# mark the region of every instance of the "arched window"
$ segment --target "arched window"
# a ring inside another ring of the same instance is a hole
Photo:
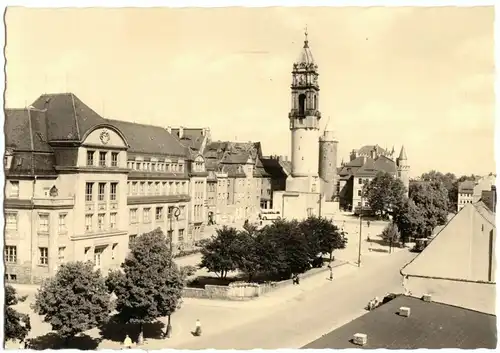
[[[313,109],[316,109],[314,110],[318,109],[317,104],[317,97],[315,94],[313,97]]]
[[[304,94],[300,94],[299,97],[299,115],[303,116],[305,113],[306,95]]]

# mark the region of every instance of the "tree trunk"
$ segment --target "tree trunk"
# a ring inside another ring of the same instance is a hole
[[[329,262],[331,265],[333,255],[333,251],[329,252]]]
[[[392,245],[393,241],[391,237],[390,242],[389,254],[390,253],[392,253]]]

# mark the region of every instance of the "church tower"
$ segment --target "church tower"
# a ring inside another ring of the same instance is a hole
[[[298,59],[293,65],[292,75],[291,94],[292,107],[289,116],[289,121],[291,133],[291,146],[292,178],[287,179],[287,191],[310,192],[319,192],[320,187],[318,173],[319,149],[319,123],[321,116],[319,109],[318,67],[315,63],[310,49],[306,30],[303,48]]]
[[[406,188],[407,192],[407,196],[408,195],[409,189],[409,175],[410,167],[408,163],[407,158],[406,152],[404,146],[402,146],[399,156],[397,159],[397,171],[398,177],[403,183]]]

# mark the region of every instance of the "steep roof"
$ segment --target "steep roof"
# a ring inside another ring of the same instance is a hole
[[[362,146],[358,151],[358,155],[362,155],[371,156],[371,152],[374,151],[378,154],[376,155],[380,155],[391,154],[387,150],[383,148],[378,145],[364,145],[366,146]]]
[[[210,170],[220,169],[222,167],[223,171],[232,176],[239,176],[244,175],[239,166],[246,164],[250,161],[254,164],[254,176],[258,177],[267,176],[268,175],[260,161],[262,154],[261,146],[260,142],[242,142],[220,141],[212,141],[205,147],[204,155],[207,165]],[[234,165],[234,167],[229,166]]]
[[[136,153],[140,153],[157,154],[177,156],[187,156],[187,148],[180,143],[180,141],[170,134],[165,128],[157,126],[141,124],[117,120],[105,119],[106,122],[118,128],[124,135],[129,145],[129,152]]]
[[[62,93],[58,94],[45,94],[40,96],[31,106],[41,110],[47,109],[46,115],[47,119],[48,140],[71,141],[80,141],[87,131],[97,125],[105,123],[105,119],[100,116],[72,93]]]
[[[437,278],[460,281],[481,282],[490,282],[489,275],[496,272],[496,264],[494,251],[491,244],[495,244],[496,230],[494,214],[480,201],[475,204],[466,204],[447,224],[418,256],[401,270],[402,275],[429,278]],[[442,257],[446,253],[446,260]]]
[[[309,349],[329,349],[359,348],[350,341],[355,333],[363,333],[367,335],[367,344],[361,348],[365,349],[375,349],[379,348],[394,349],[427,349],[456,348],[461,349],[496,348],[496,316],[454,306],[432,302],[425,302],[416,298],[405,296],[399,296],[391,301],[310,343],[302,348]],[[400,307],[409,307],[411,312],[409,317],[403,317],[397,314]]]
[[[6,140],[5,147],[13,151],[11,166],[5,171],[7,175],[11,176],[20,175],[43,175],[50,176],[57,175],[54,168],[55,162],[55,158],[51,147],[47,142],[47,130],[46,126],[45,113],[40,111],[24,109],[5,109],[4,135]]]
[[[458,188],[460,193],[473,193],[474,187],[476,183],[475,182],[470,180],[467,180],[460,183]]]
[[[261,161],[264,168],[267,173],[277,179],[283,178],[287,178],[287,173],[285,171],[278,158],[263,158]]]
[[[179,139],[181,143],[185,146],[193,149],[199,152],[201,148],[206,137],[207,129],[203,128],[183,128],[183,134],[182,138],[179,138],[179,134],[180,130],[179,128],[171,128],[172,135]]]
[[[404,146],[404,144],[401,149],[400,154],[398,158],[400,160],[407,160],[407,157],[406,152]]]

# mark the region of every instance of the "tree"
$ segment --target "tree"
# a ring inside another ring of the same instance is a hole
[[[228,272],[236,270],[238,257],[240,253],[237,242],[238,234],[236,228],[224,226],[216,230],[216,235],[209,239],[205,239],[200,242],[202,258],[199,267],[201,268],[205,268],[210,272],[214,272],[221,278],[226,278]]]
[[[403,245],[408,241],[410,237],[417,238],[422,237],[423,231],[425,226],[424,222],[425,222],[423,213],[419,207],[415,204],[413,200],[405,198],[401,206],[396,211],[393,217],[393,221],[397,226],[400,232]]]
[[[307,241],[310,252],[310,256],[313,258],[324,253],[329,255],[330,261],[332,261],[333,255],[333,251],[336,249],[344,249],[347,243],[347,239],[344,232],[335,225],[332,221],[322,217],[311,216],[304,220],[299,225]]]
[[[423,212],[425,223],[424,221],[423,235],[426,237],[430,236],[436,226],[445,224],[447,220],[449,208],[447,191],[442,182],[438,181],[431,181],[429,182],[413,184],[410,187],[409,195],[410,199],[414,201],[415,205]]]
[[[393,213],[394,209],[400,206],[404,199],[406,192],[405,186],[401,180],[394,177],[389,173],[383,172],[379,172],[371,182],[366,185],[363,191],[365,197],[373,212],[384,217]]]
[[[303,273],[310,268],[311,259],[310,255],[311,251],[305,235],[296,220],[288,221],[281,219],[268,226],[260,230],[264,238],[263,245],[260,251],[262,262],[268,266],[267,271],[276,275],[282,278],[288,278],[293,274]]]
[[[110,296],[107,291],[105,281],[99,270],[94,271],[92,262],[71,262],[60,266],[55,276],[46,280],[38,291],[32,308],[37,314],[45,316],[43,321],[51,324],[52,330],[56,331],[67,341],[77,334],[98,326],[107,321],[110,311]]]
[[[251,282],[256,274],[262,271],[262,267],[259,255],[259,243],[257,243],[256,236],[258,232],[255,226],[252,225],[248,225],[243,228],[246,230],[238,232],[234,244],[230,247],[234,250],[235,256],[234,260],[236,268],[248,276],[248,282]]]
[[[448,173],[444,174],[434,170],[430,170],[432,171],[422,174],[421,179],[422,181],[431,182],[435,182],[442,183],[447,192],[448,204],[448,209],[451,213],[456,211],[458,195],[458,181],[454,173]]]
[[[15,310],[12,306],[16,305],[20,301],[24,301],[17,297],[17,293],[15,289],[10,285],[5,285],[5,307],[4,328],[4,332],[6,340],[18,340],[22,342],[26,337],[31,329],[29,314],[22,314]]]
[[[184,284],[184,278],[173,260],[168,241],[160,228],[144,234],[136,238],[125,261],[121,266],[121,271],[117,270],[109,274],[107,284],[116,296],[116,309],[122,322],[140,325],[139,343],[143,341],[143,325],[154,321],[160,317],[170,316],[179,306]]]
[[[392,222],[391,221],[384,229],[381,235],[384,241],[390,244],[390,248],[389,252],[392,252],[392,248],[393,244],[398,242],[400,238],[400,235],[399,230],[396,224]]]

